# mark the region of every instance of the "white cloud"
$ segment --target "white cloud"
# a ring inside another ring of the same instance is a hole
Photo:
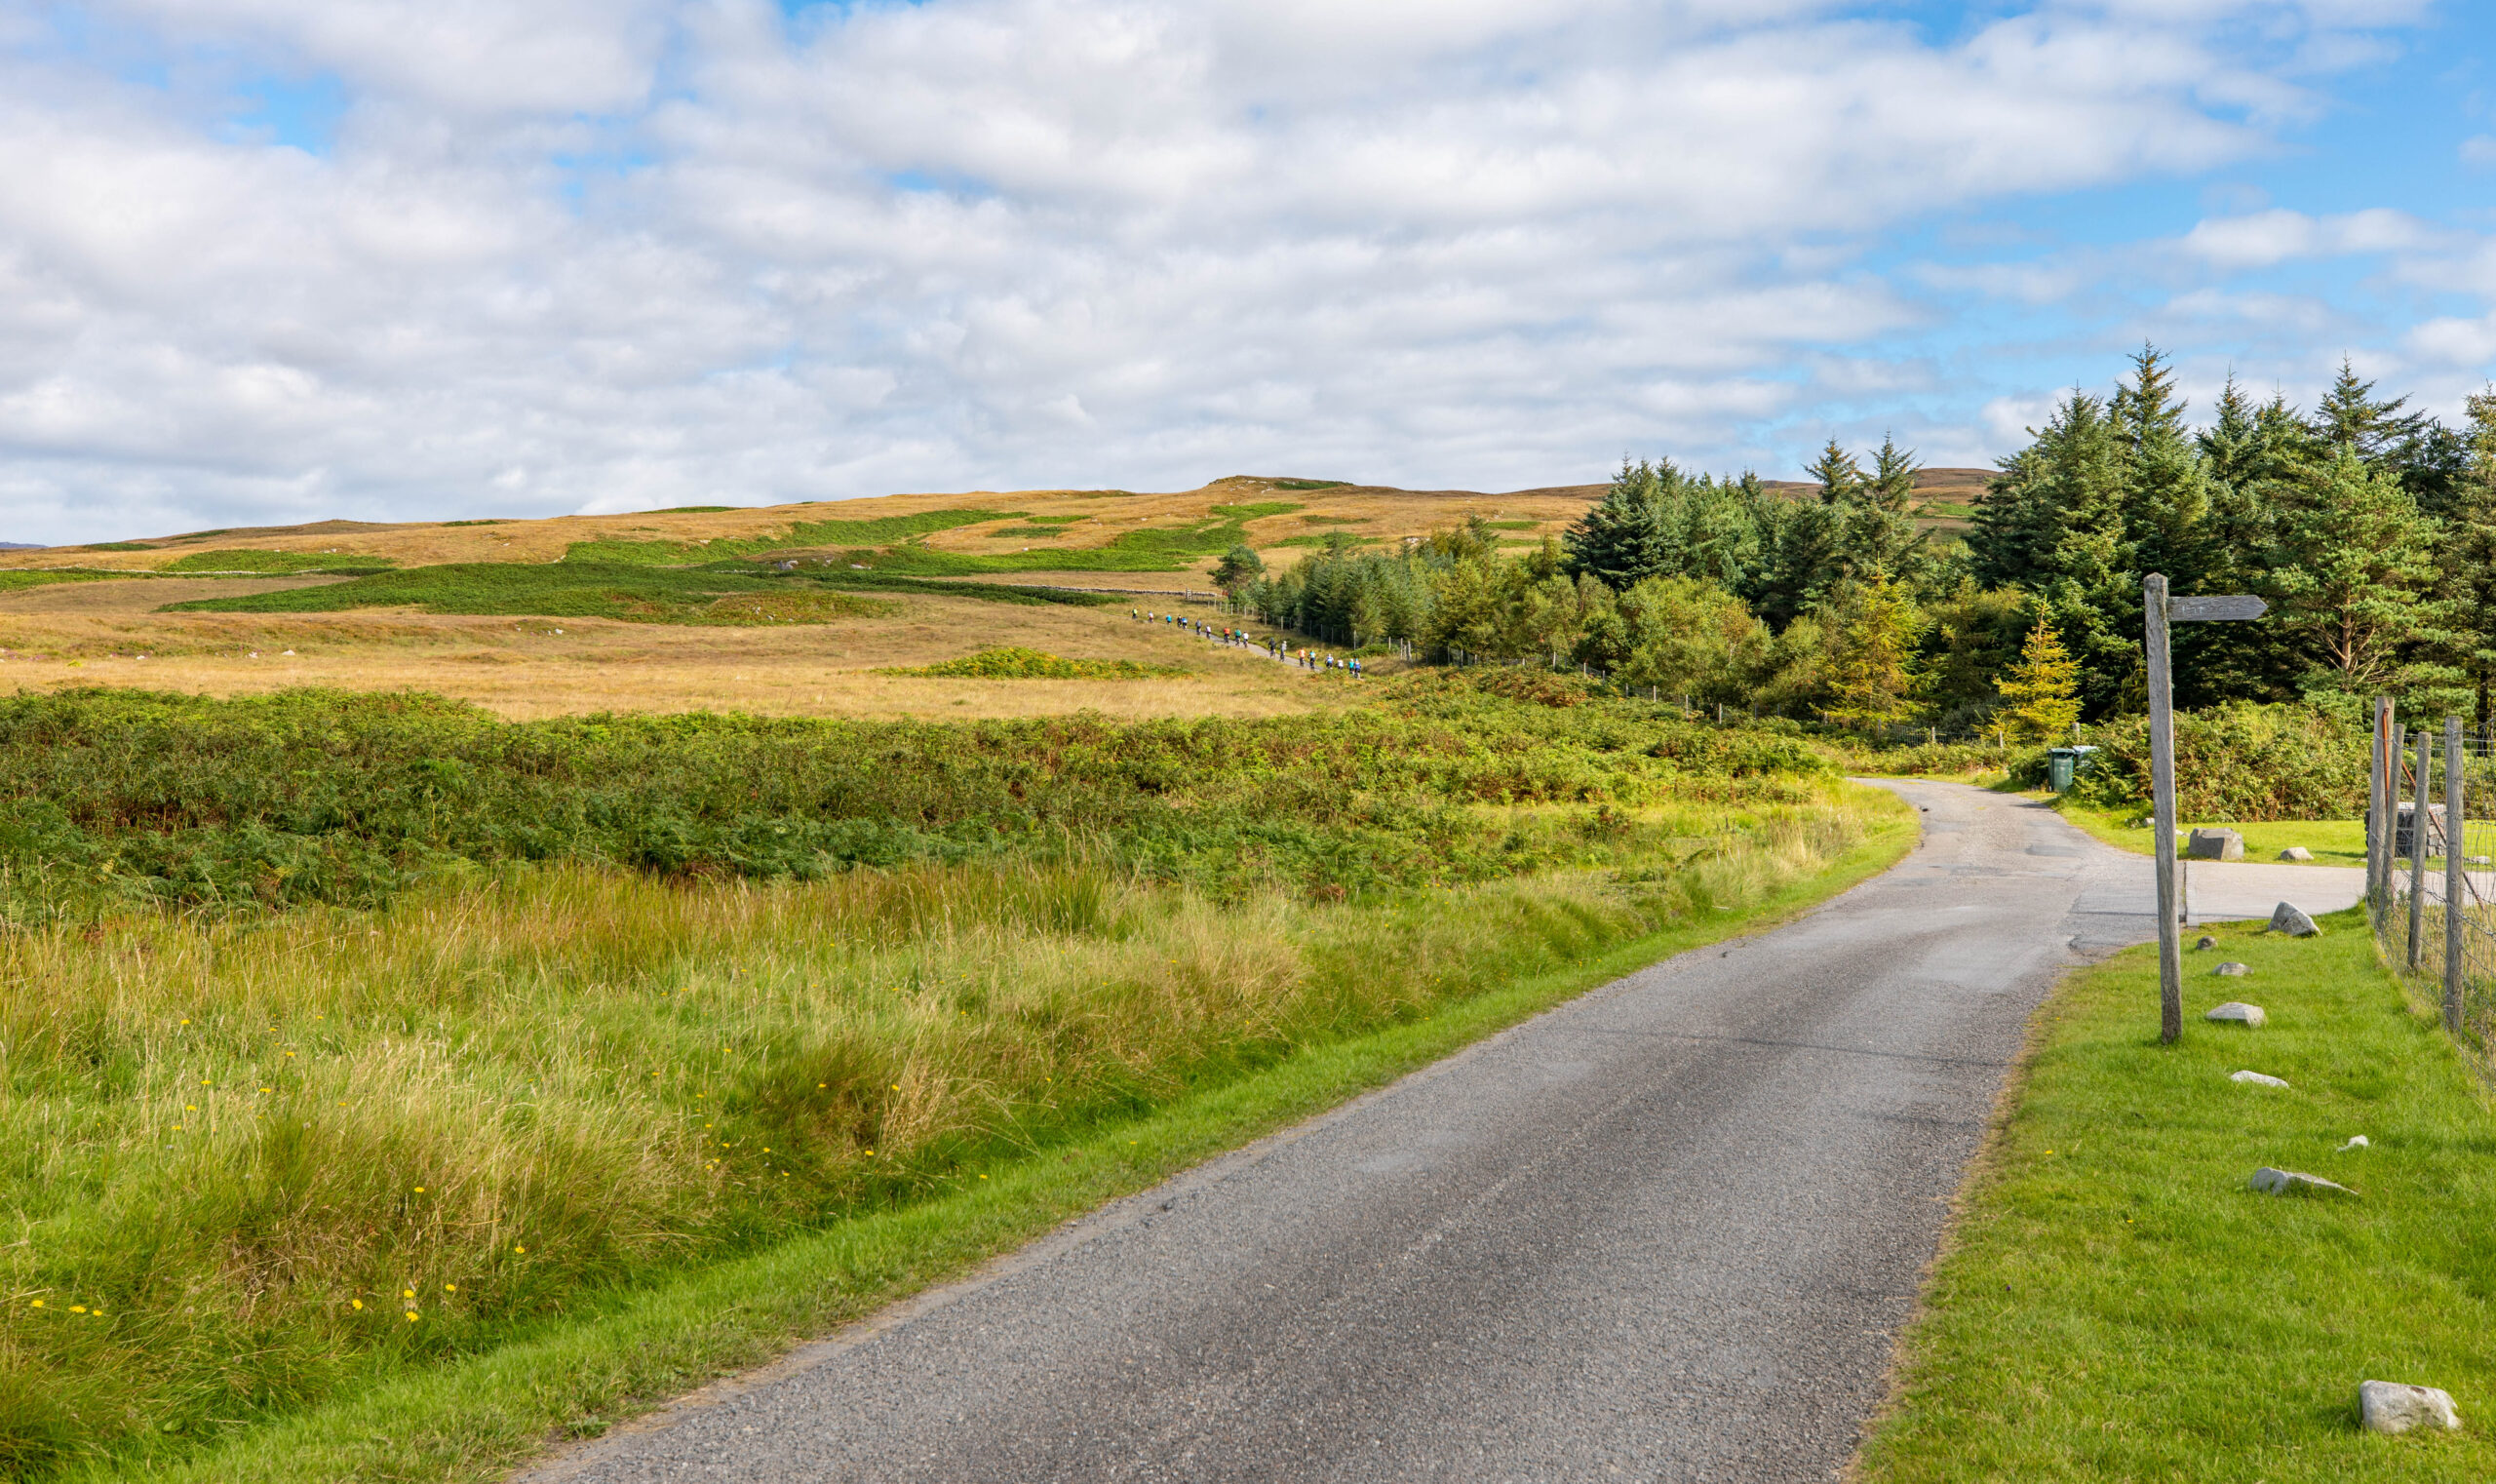
[[[2242,215],[2203,220],[2183,237],[2183,252],[2220,268],[2258,268],[2301,258],[2413,250],[2429,246],[2439,234],[2411,215],[2387,209],[2373,209],[2338,215],[2318,217],[2282,208]]]
[[[2403,338],[2404,347],[2419,358],[2447,367],[2487,368],[2496,363],[2496,315],[2471,319],[2448,317],[2435,319],[2415,327]]]
[[[1930,365],[1872,347],[1934,322],[1925,280],[1865,269],[1864,248],[1892,228],[2020,197],[2202,170],[2271,148],[2266,123],[2316,107],[2296,48],[2365,17],[2201,0],[2193,11],[2059,4],[1940,40],[1821,1],[1232,0],[954,0],[812,9],[792,22],[766,0],[110,0],[117,54],[45,45],[36,0],[1,3],[0,108],[0,537],[40,540],[332,514],[414,517],[825,497],[916,488],[1184,484],[1249,467],[1486,487],[1596,477],[1622,447],[1729,460],[1827,399],[1930,384]],[[2426,250],[2427,229],[2389,211],[2320,218],[2275,211],[2204,222],[2182,252],[2218,267],[2332,253]],[[333,138],[314,151],[244,137],[222,90],[324,77],[344,89]],[[2086,275],[2053,262],[1962,281],[2043,299],[2074,293]],[[2248,21],[2284,28],[2268,69],[2223,38]],[[1960,445],[2011,415],[2002,404],[1939,427]]]

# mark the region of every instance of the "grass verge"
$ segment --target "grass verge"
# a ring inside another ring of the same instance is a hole
[[[1405,1024],[1306,1048],[1267,1070],[1189,1093],[1137,1120],[1105,1124],[1040,1154],[963,1167],[956,1193],[855,1219],[739,1260],[699,1269],[655,1290],[612,1292],[488,1352],[375,1386],[356,1395],[235,1436],[206,1455],[148,1465],[145,1477],[170,1481],[490,1480],[563,1437],[590,1435],[721,1374],[751,1365],[1029,1241],[1065,1220],[1398,1077],[1594,986],[1657,960],[1792,915],[1886,869],[1913,845],[1914,827],[1901,819],[1863,840],[1824,870],[1746,905],[1648,934],[1556,970],[1511,982]],[[64,1476],[95,1481],[130,1475],[98,1462]]]
[[[1962,1216],[1903,1348],[1897,1394],[1856,1466],[1859,1484],[1993,1479],[2452,1480],[2495,1477],[2496,1253],[2483,1235],[2496,1222],[2496,1128],[2480,1085],[2435,1024],[2379,964],[2357,912],[2323,918],[2324,936],[2301,942],[2221,925],[2218,953],[2187,957],[2186,1035],[2174,1048],[2156,1043],[2156,950],[2134,949],[2070,978],[2039,1015],[2021,1080],[1970,1182]],[[2439,1386],[2455,1395],[2467,1431],[2388,1439],[2358,1430],[2357,1388],[2367,1378]],[[2245,1181],[2262,1164],[2318,1173],[2360,1191],[2353,1202],[2251,1194]],[[2200,1013],[2233,996],[2263,1003],[2271,1021],[2258,1032],[2208,1024]],[[2240,1068],[2286,1078],[2287,1090],[2230,1082]],[[2217,958],[2247,962],[2249,979],[2210,978]],[[2359,1133],[2372,1148],[2335,1152]]]
[[[2277,862],[2280,852],[2291,846],[2304,846],[2315,856],[2311,864],[2362,868],[2366,858],[2363,819],[2200,824],[2202,828],[2221,827],[2239,831],[2243,838],[2246,862]],[[2095,808],[2071,799],[2054,803],[2061,816],[2101,841],[2143,856],[2156,854],[2154,831],[2131,824],[2146,811],[2140,807],[2125,810]]]

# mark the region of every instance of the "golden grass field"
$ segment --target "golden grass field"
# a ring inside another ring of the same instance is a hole
[[[896,596],[892,615],[763,628],[676,626],[581,619],[444,616],[391,611],[295,615],[154,613],[165,603],[336,579],[142,579],[58,585],[0,595],[0,689],[121,684],[228,696],[309,684],[360,689],[414,688],[470,700],[511,720],[609,710],[740,711],[762,715],[877,718],[1015,717],[1090,710],[1114,718],[1278,715],[1330,705],[1345,692],[1328,678],[1128,618],[1127,609],[1018,606],[938,597]],[[1189,675],[1126,681],[950,680],[876,675],[879,667],[923,665],[1008,643],[1074,658],[1128,658],[1187,666]]]
[[[1281,714],[1327,705],[1342,692],[1323,678],[1128,620],[1126,609],[1018,606],[918,595],[877,596],[880,614],[765,628],[676,626],[588,618],[452,617],[383,608],[317,615],[159,614],[162,605],[342,579],[322,577],[139,576],[203,553],[245,550],[389,561],[406,567],[463,562],[555,563],[577,542],[663,540],[686,544],[784,536],[800,522],[871,520],[970,509],[1017,513],[923,536],[927,548],[972,555],[1101,547],[1131,531],[1217,520],[1220,507],[1289,504],[1297,508],[1243,523],[1270,568],[1289,566],[1330,531],[1391,547],[1477,516],[1500,524],[1502,543],[1524,548],[1563,531],[1603,492],[1603,485],[1553,487],[1500,493],[1347,485],[1307,490],[1305,481],[1237,476],[1176,493],[1057,489],[912,494],[780,506],[452,524],[327,522],[145,538],[125,550],[72,547],[0,553],[0,571],[66,567],[133,572],[132,580],[90,581],[0,593],[0,686],[130,685],[229,695],[298,685],[422,689],[474,701],[513,720],[601,710],[735,710],[766,715],[1006,717],[1092,710],[1112,717]],[[939,680],[874,673],[947,660],[1005,643],[1068,656],[1187,664],[1187,677],[1117,681]],[[1209,557],[1170,572],[1055,570],[988,574],[956,580],[1121,590],[1137,607],[1168,607],[1186,592],[1210,597]],[[1947,527],[1985,471],[1927,470],[1919,481],[1929,523]]]
[[[422,689],[472,701],[513,720],[605,710],[710,711],[870,718],[1014,717],[1089,710],[1113,718],[1279,715],[1331,705],[1344,694],[1341,682],[1128,619],[1128,609],[1024,606],[908,594],[875,596],[883,615],[763,628],[679,626],[606,620],[444,616],[385,608],[302,616],[155,612],[164,604],[343,580],[326,577],[136,577],[0,592],[0,689],[124,684],[227,696],[303,685]],[[1101,546],[1129,529],[1210,520],[1219,504],[1294,503],[1303,508],[1247,522],[1250,538],[1278,568],[1311,549],[1283,542],[1335,529],[1392,543],[1477,517],[1511,524],[1502,537],[1529,545],[1572,523],[1603,487],[1557,488],[1500,494],[1354,486],[1300,491],[1273,480],[1230,479],[1174,494],[1060,490],[921,494],[722,511],[520,520],[487,525],[323,523],[148,539],[143,550],[70,548],[0,553],[0,569],[74,567],[150,572],[199,551],[254,550],[389,559],[407,566],[457,562],[557,562],[576,541],[686,541],[782,535],[800,521],[858,521],[966,508],[1024,513],[926,537],[936,550],[988,554],[1024,549],[1031,517],[1069,520],[1051,547]],[[920,666],[1011,643],[1077,659],[1131,659],[1187,666],[1189,675],[1139,680],[947,680],[876,674],[880,668]],[[1210,558],[1179,572],[1019,572],[958,579],[1134,591],[1133,605],[1167,610],[1185,590],[1208,594]],[[1220,610],[1202,603],[1188,610],[1213,620]]]
[[[239,548],[392,559],[406,566],[460,562],[560,560],[572,543],[604,540],[702,542],[783,533],[801,521],[858,521],[957,509],[991,509],[1051,520],[1073,518],[1049,547],[1070,550],[1103,545],[1131,528],[1206,520],[1217,505],[1290,502],[1304,508],[1248,522],[1251,542],[1286,564],[1299,550],[1279,544],[1294,536],[1334,529],[1392,541],[1460,523],[1470,516],[1534,524],[1505,533],[1525,545],[1560,531],[1604,491],[1601,485],[1549,488],[1503,493],[1453,490],[1422,491],[1354,484],[1315,490],[1293,489],[1291,481],[1233,476],[1192,490],[1163,493],[1063,489],[921,493],[718,511],[560,517],[483,524],[322,522],[306,526],[238,528],[165,537],[135,537],[146,550],[101,551],[84,546],[0,553],[0,568],[78,566],[151,570],[196,552]],[[982,555],[1023,550],[1035,542],[1004,533],[1028,526],[1026,519],[1002,519],[933,534],[926,543],[933,549]],[[1097,585],[1181,588],[1181,573],[1091,573]],[[1087,574],[1053,571],[1046,580],[1073,586]]]

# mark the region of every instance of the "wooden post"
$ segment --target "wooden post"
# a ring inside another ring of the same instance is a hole
[[[2401,748],[2408,745],[2408,729],[2395,720],[2384,740],[2384,901],[2378,931],[2390,927],[2393,909],[2401,906],[2401,893],[2392,863],[2401,857]]]
[[[2166,578],[2155,572],[2144,579],[2145,644],[2147,648],[2157,869],[2156,897],[2161,985],[2161,1039],[2164,1044],[2179,1040],[2182,1026],[2180,947],[2176,906],[2175,798]]]
[[[2445,875],[2444,891],[2443,1018],[2448,1032],[2459,1034],[2463,1002],[2464,936],[2467,926],[2462,908],[2466,888],[2464,844],[2464,756],[2462,723],[2459,716],[2447,716],[2444,731]]]
[[[2381,887],[2387,855],[2390,826],[2386,804],[2386,737],[2388,698],[2378,696],[2373,705],[2373,728],[2369,751],[2369,790],[2366,822],[2366,852],[2365,901],[2371,929],[2380,922],[2382,897]]]
[[[2422,726],[2416,737],[2410,845],[2410,881],[2406,943],[2406,963],[2413,975],[2420,968],[2425,865],[2430,846],[2430,808],[2429,780],[2431,772],[2432,732]]]

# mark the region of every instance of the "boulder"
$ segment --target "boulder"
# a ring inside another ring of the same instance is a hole
[[[2241,1023],[2250,1027],[2259,1027],[2265,1024],[2267,1017],[2261,1007],[2243,1002],[2232,1001],[2221,1004],[2206,1012],[2204,1019],[2211,1022]]]
[[[2202,935],[2195,944],[2193,951],[2198,952],[2213,950],[2217,947],[2217,941],[2214,937],[2207,935]]]
[[[2215,976],[2232,977],[2242,977],[2250,973],[2247,965],[2239,961],[2225,961],[2216,965],[2212,971]]]
[[[2397,1435],[2421,1426],[2457,1430],[2461,1425],[2450,1394],[2438,1388],[2370,1380],[2361,1382],[2360,1395],[2362,1425],[2366,1430]]]
[[[2241,832],[2224,829],[2194,829],[2188,839],[2186,855],[2193,859],[2224,861],[2242,861],[2243,857],[2243,843]]]
[[[2276,907],[2265,930],[2284,933],[2292,937],[2303,938],[2319,935],[2319,928],[2308,915],[2286,902],[2280,902]]]
[[[2290,1085],[2284,1079],[2247,1070],[2241,1070],[2231,1074],[2230,1080],[2234,1082],[2281,1088],[2286,1088]]]
[[[2314,858],[2310,850],[2302,846],[2290,846],[2280,852],[2278,859],[2284,862],[2311,862]]]
[[[2256,1170],[2249,1183],[2249,1189],[2258,1192],[2277,1195],[2287,1194],[2318,1196],[2356,1197],[2358,1193],[2348,1188],[2322,1178],[2300,1172],[2283,1170],[2266,1166]]]

